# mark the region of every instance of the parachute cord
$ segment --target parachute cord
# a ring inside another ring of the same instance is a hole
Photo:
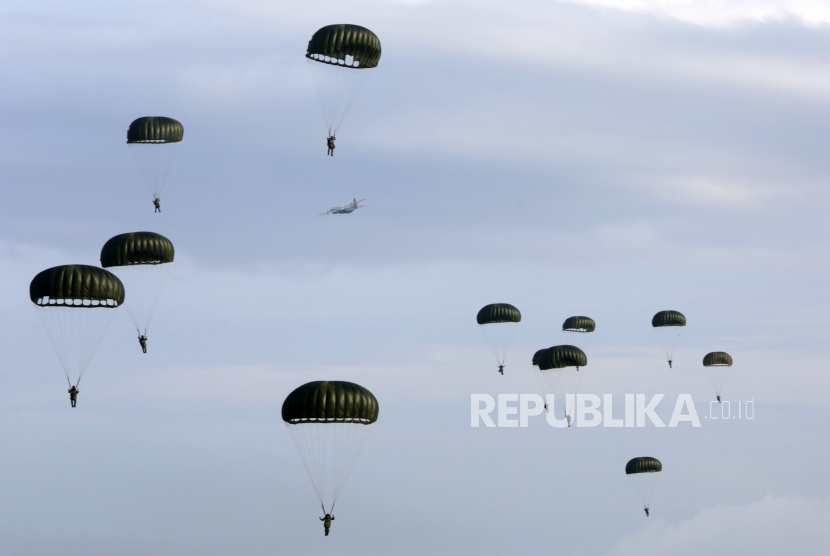
[[[66,376],[68,384],[70,387],[71,389],[72,385],[71,382],[69,378],[68,373]]]

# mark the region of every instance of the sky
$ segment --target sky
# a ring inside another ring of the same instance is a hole
[[[8,555],[441,554],[555,553],[570,556],[829,553],[830,482],[825,474],[830,416],[828,258],[830,75],[830,7],[819,1],[339,1],[8,1],[0,9],[1,120],[0,295],[0,443],[0,547]],[[101,246],[115,234],[142,230],[160,232],[174,243],[177,254],[150,327],[148,354],[142,355],[126,310],[116,316],[85,375],[77,409],[69,408],[61,366],[25,291],[40,270],[69,263],[98,265]],[[580,391],[596,394],[667,394],[660,413],[667,417],[678,394],[692,395],[702,427],[552,429],[538,416],[525,428],[470,427],[470,395],[538,393],[530,358],[536,350],[563,342],[560,323],[570,315],[589,315],[597,322]],[[379,399],[380,416],[342,492],[331,536],[323,537],[315,492],[279,414],[283,399],[295,388],[311,380],[347,380],[366,386]],[[369,27],[382,41],[383,57],[338,133],[336,157],[325,157],[326,129],[304,56],[308,38],[323,25],[348,22]],[[159,215],[124,140],[129,122],[147,114],[174,117],[185,125],[184,139],[167,181]],[[511,302],[523,312],[503,377],[474,317],[483,304]],[[709,420],[712,391],[700,361],[709,351],[728,351],[735,361],[723,394],[731,403],[755,401],[755,419]],[[664,467],[648,519],[623,469],[630,458],[659,457]],[[671,370],[649,323],[663,309],[681,310],[689,320]],[[348,216],[317,216],[356,197],[366,207]]]

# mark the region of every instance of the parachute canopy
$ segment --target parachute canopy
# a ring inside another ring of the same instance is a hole
[[[545,349],[538,350],[533,356],[532,361],[532,365],[537,366],[539,366],[541,361],[544,354],[547,350],[547,348],[543,348]]]
[[[627,475],[646,473],[653,473],[662,471],[662,464],[658,459],[651,457],[638,457],[630,460],[626,465],[625,471]]]
[[[65,265],[44,270],[35,276],[30,285],[30,297],[51,341],[63,368],[69,385],[78,385],[112,319],[125,299],[124,286],[117,276],[101,268],[84,265]]]
[[[497,303],[484,306],[477,314],[477,322],[491,347],[499,365],[499,372],[503,374],[506,356],[514,337],[517,325],[521,320],[521,313],[515,306],[504,303]]]
[[[588,333],[594,331],[596,326],[593,319],[583,316],[572,316],[565,320],[562,326],[562,331]]]
[[[309,42],[306,57],[314,79],[329,138],[335,138],[339,129],[372,72],[370,70],[377,66],[381,55],[380,41],[376,35],[367,29],[356,25],[342,24],[323,27],[315,33]]]
[[[582,350],[575,346],[569,345],[559,345],[537,352],[533,358],[533,364],[538,366],[540,371],[570,367],[583,367],[587,365],[587,356]]]
[[[708,367],[730,367],[734,363],[732,358],[727,352],[711,352],[706,355],[703,360],[703,366]]]
[[[534,355],[532,361],[533,365],[538,367],[537,379],[544,395],[553,394],[563,411],[569,427],[573,417],[571,413],[572,408],[568,407],[568,396],[577,393],[583,374],[579,372],[580,368],[587,365],[587,357],[583,351],[574,345],[560,345],[537,351]],[[546,409],[551,410],[546,404]]]
[[[126,284],[131,293],[126,307],[139,335],[144,336],[146,341],[147,331],[168,273],[174,259],[174,246],[165,236],[151,232],[134,232],[116,236],[107,241],[101,251],[100,260],[103,267],[108,268]]]
[[[360,385],[343,381],[315,381],[303,385],[291,392],[282,404],[282,417],[296,445],[319,499],[324,513],[331,514],[348,475],[367,437],[378,417],[378,401],[370,391]]]
[[[652,326],[656,328],[663,327],[686,326],[686,317],[680,312],[672,310],[667,310],[665,311],[661,311],[655,314],[652,320]]]
[[[183,138],[183,128],[182,124],[173,118],[163,117],[142,117],[133,121],[130,125],[127,134],[127,143],[168,143],[181,142]]]
[[[160,234],[149,232],[134,232],[115,236],[106,242],[102,249],[100,257],[102,267],[106,268],[116,266],[141,265],[153,265],[174,262],[174,248],[170,240]]]
[[[107,307],[118,307],[124,302],[125,292],[123,284],[115,275],[101,268],[84,265],[62,265],[45,270],[36,275],[30,284],[30,300],[38,306],[55,305],[84,308]]]
[[[376,422],[379,410],[378,401],[370,391],[360,385],[343,381],[314,381],[299,387],[289,394],[282,405],[282,418],[287,424],[316,423],[352,423],[371,424]]]
[[[638,457],[630,460],[626,466],[626,473],[639,497],[648,516],[651,499],[662,470],[662,465],[660,461],[652,457]]]
[[[718,401],[721,401],[721,395],[733,361],[732,357],[727,352],[710,352],[703,359],[703,366],[706,368],[706,372],[715,391]]]
[[[320,29],[314,34],[309,42],[306,55],[308,59],[327,64],[344,66],[356,69],[367,69],[377,67],[381,54],[381,45],[377,36],[367,28],[351,24],[337,24],[326,26]]]
[[[521,313],[515,306],[504,303],[498,303],[485,306],[477,313],[477,321],[479,325],[499,323],[517,323],[521,321]]]
[[[181,123],[171,118],[163,117],[143,117],[137,119],[130,124],[127,135],[127,143],[130,150],[134,155],[152,195],[154,199],[160,199],[168,174],[183,137],[183,127]]]

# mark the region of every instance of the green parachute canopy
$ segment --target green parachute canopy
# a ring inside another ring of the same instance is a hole
[[[172,242],[160,234],[149,232],[134,232],[115,236],[106,242],[101,251],[100,259],[102,267],[106,268],[115,266],[163,264],[173,262],[174,258],[174,248]]]
[[[532,365],[537,366],[539,366],[541,361],[544,354],[547,350],[547,348],[543,348],[545,349],[538,350],[533,356],[532,361]]]
[[[727,352],[711,352],[706,355],[703,360],[703,366],[708,367],[730,367],[734,363],[732,358]]]
[[[477,313],[477,321],[479,325],[499,323],[517,323],[521,321],[521,313],[515,306],[504,303],[498,303],[485,306]]]
[[[559,369],[569,367],[582,367],[587,366],[587,356],[582,350],[575,346],[569,345],[561,345],[551,347],[545,350],[541,350],[534,355],[533,362],[542,370]]]
[[[282,418],[288,424],[313,423],[350,423],[371,424],[376,422],[379,410],[378,401],[368,389],[354,383],[342,381],[314,381],[299,387],[289,394],[282,405]]]
[[[638,457],[630,460],[626,465],[625,471],[627,475],[658,472],[662,471],[662,464],[658,459],[651,457]]]
[[[309,42],[306,55],[308,59],[327,64],[358,69],[369,69],[377,66],[381,55],[381,45],[377,36],[367,28],[351,24],[336,24],[326,26],[320,29],[314,34]]]
[[[30,298],[33,303],[40,306],[50,305],[86,308],[105,307],[119,307],[125,300],[125,289],[119,278],[106,270],[96,267],[84,265],[62,265],[45,270],[36,275],[30,284]]]
[[[594,331],[596,326],[593,319],[583,316],[572,316],[565,320],[562,326],[562,331],[588,333]]]
[[[183,128],[182,124],[173,118],[163,117],[142,117],[133,121],[130,125],[127,134],[127,143],[168,143],[181,142],[183,138]]]
[[[668,310],[664,311],[661,311],[655,314],[652,320],[652,326],[656,328],[665,327],[673,327],[677,326],[681,327],[686,325],[686,317],[680,312],[672,310]]]

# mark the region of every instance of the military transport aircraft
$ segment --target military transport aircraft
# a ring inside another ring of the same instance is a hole
[[[345,205],[341,207],[333,207],[328,211],[319,215],[340,214],[348,214],[366,205],[359,205],[359,203],[365,201],[365,199],[358,201],[353,198],[353,202],[349,204]]]

